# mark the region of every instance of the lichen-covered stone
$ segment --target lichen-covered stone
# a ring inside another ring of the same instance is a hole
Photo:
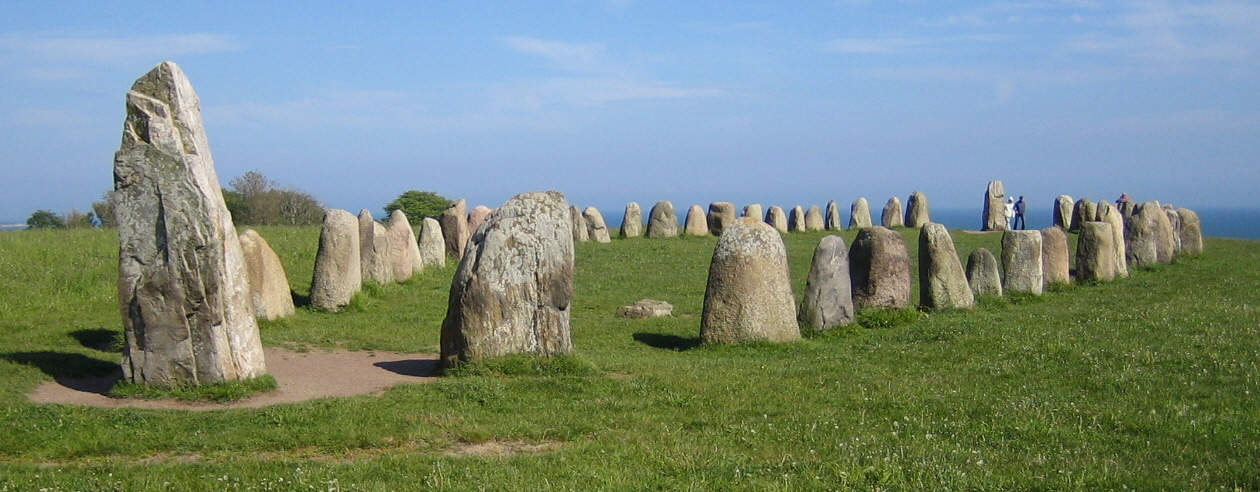
[[[1180,216],[1176,208],[1169,204],[1164,204],[1163,208],[1166,215],[1172,228],[1172,237],[1174,253],[1177,254],[1181,253],[1182,248],[1181,243],[1181,229],[1182,225]]]
[[[1153,209],[1146,213],[1150,215],[1150,219],[1155,225],[1156,262],[1162,264],[1171,264],[1176,253],[1176,244],[1175,233],[1168,216],[1163,207],[1156,200],[1145,204],[1143,206]]]
[[[906,205],[906,210],[904,224],[906,227],[915,228],[921,227],[930,222],[930,213],[928,201],[925,194],[919,191],[914,191],[910,196]]]
[[[838,204],[833,200],[829,200],[826,206],[825,213],[825,229],[831,231],[837,231],[843,228],[842,223],[841,214],[838,208]]]
[[[641,208],[637,202],[629,202],[624,210],[622,224],[620,230],[620,237],[627,238],[640,237],[643,233],[643,221]]]
[[[708,236],[709,234],[707,219],[703,210],[699,205],[691,205],[688,210],[685,221],[684,234],[688,236]]]
[[[465,200],[461,198],[454,201],[441,213],[438,219],[440,224],[445,245],[445,254],[457,261],[462,258],[471,232],[467,220],[467,205]]]
[[[1081,223],[1080,233],[1077,240],[1076,261],[1076,279],[1081,282],[1096,281],[1109,281],[1115,279],[1118,273],[1116,262],[1117,258],[1115,254],[1115,236],[1112,231],[1113,224],[1107,222],[1089,221]]]
[[[1084,222],[1094,221],[1098,221],[1098,209],[1096,204],[1092,201],[1086,198],[1082,198],[1075,203],[1073,207],[1073,215],[1071,225],[1069,229],[1070,232],[1078,232]]]
[[[363,282],[372,282],[382,284],[394,283],[393,270],[391,263],[392,249],[386,229],[373,218],[369,210],[362,209],[358,217],[358,223],[360,239],[360,262]]]
[[[440,222],[436,219],[427,217],[423,219],[418,241],[421,262],[424,268],[445,268],[446,262],[445,243]]]
[[[1008,293],[1019,292],[1039,295],[1043,293],[1044,287],[1044,279],[1042,269],[1042,237],[1040,231],[1034,230],[1007,230],[1003,233],[1001,258],[1003,271],[1003,290]]]
[[[362,276],[358,219],[345,210],[327,209],[324,215],[310,290],[311,304],[315,308],[327,311],[338,311],[349,303],[355,294],[362,289]]]
[[[920,306],[926,309],[960,309],[974,306],[974,296],[950,234],[943,224],[929,222],[921,226],[919,238],[919,260]]]
[[[1096,204],[1096,220],[1102,222],[1106,222],[1111,226],[1110,230],[1113,236],[1112,246],[1115,259],[1113,263],[1115,270],[1115,276],[1119,278],[1125,278],[1129,276],[1126,250],[1125,231],[1125,222],[1119,212],[1110,202],[1103,201]]]
[[[798,314],[799,320],[816,332],[851,323],[854,317],[854,310],[847,248],[842,237],[834,235],[828,235],[822,239],[814,252],[804,294]]]
[[[735,205],[730,202],[713,202],[709,206],[707,217],[708,227],[710,233],[716,236],[720,236],[728,225],[736,220],[735,209]]]
[[[1069,245],[1067,235],[1061,227],[1055,226],[1040,230],[1042,237],[1042,260],[1043,264],[1042,271],[1044,285],[1059,284],[1066,284],[1071,282]]]
[[[669,302],[649,299],[642,299],[630,305],[618,307],[617,314],[622,317],[634,319],[649,318],[668,317],[672,315],[673,306]]]
[[[781,207],[777,206],[771,206],[768,210],[766,214],[765,222],[780,233],[789,233],[789,222],[788,218]]]
[[[1133,212],[1125,222],[1125,247],[1127,264],[1131,268],[1141,268],[1151,266],[1159,262],[1159,227],[1157,216],[1164,216],[1158,206],[1150,206],[1151,202],[1132,208]],[[1121,216],[1125,215],[1122,210]]]
[[[1065,231],[1070,230],[1077,230],[1072,227],[1074,216],[1075,202],[1071,196],[1067,195],[1060,195],[1055,198],[1052,219],[1052,225],[1060,228]]]
[[[239,235],[242,252],[246,267],[251,296],[256,316],[260,319],[272,320],[293,315],[295,311],[292,295],[285,271],[279,257],[264,239],[255,230],[247,229]]]
[[[820,231],[824,230],[824,222],[821,208],[816,205],[811,205],[806,211],[804,215],[804,227],[806,231]]]
[[[805,221],[805,216],[803,208],[799,205],[793,207],[788,216],[788,230],[791,232],[806,232]]]
[[[582,214],[582,210],[577,205],[572,205],[569,209],[571,230],[574,242],[586,242],[590,241],[589,230],[585,219]]]
[[[881,226],[875,226],[860,229],[849,251],[849,259],[854,305],[859,310],[871,308],[886,308],[899,309],[909,306],[911,290],[911,273],[909,256],[905,243],[897,232]]]
[[[1179,208],[1177,211],[1181,220],[1180,241],[1182,253],[1193,256],[1201,254],[1204,250],[1201,226],[1201,220],[1195,211],[1185,208]]]
[[[391,212],[387,220],[386,229],[390,246],[390,264],[394,281],[400,282],[408,280],[413,276],[416,271],[421,271],[424,267],[421,261],[418,242],[410,223],[404,212],[397,209]]]
[[[1003,183],[999,180],[989,181],[986,191],[982,217],[982,231],[1003,231],[1007,229],[1008,223],[1008,219],[1005,214],[1005,196]]]
[[[588,232],[588,236],[594,241],[598,243],[611,243],[611,237],[601,213],[594,207],[587,207],[582,213]]]
[[[678,236],[678,220],[671,202],[662,200],[655,204],[650,212],[648,225],[647,226],[646,237],[651,238],[670,238]]]
[[[848,227],[850,229],[871,227],[873,224],[868,201],[864,198],[858,198],[852,203],[851,208],[850,219]]]
[[[995,256],[988,250],[984,248],[975,249],[968,257],[967,267],[967,279],[974,297],[989,296],[1001,297],[1003,293],[999,265]]]
[[[783,342],[799,339],[800,333],[796,318],[795,303],[792,292],[785,246],[780,235],[770,226],[752,218],[742,218],[731,224],[717,242],[710,267],[701,320],[700,339],[703,344],[726,344],[753,341]]]
[[[889,199],[882,212],[881,219],[881,225],[888,228],[899,227],[903,227],[904,225],[902,209],[902,205],[900,199],[894,196]]]

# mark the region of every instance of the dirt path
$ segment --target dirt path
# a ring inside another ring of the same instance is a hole
[[[111,375],[93,378],[64,378],[40,385],[28,397],[34,403],[56,403],[114,407],[207,410],[234,408],[254,408],[283,403],[299,402],[319,398],[374,394],[399,383],[421,383],[436,380],[437,354],[408,354],[362,351],[322,351],[298,352],[277,348],[264,348],[268,372],[278,381],[279,389],[244,400],[226,404],[124,399],[110,398],[104,395],[121,377],[121,371]]]

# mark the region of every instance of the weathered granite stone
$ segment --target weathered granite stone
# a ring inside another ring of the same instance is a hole
[[[1203,240],[1201,228],[1201,221],[1197,213],[1192,210],[1185,208],[1179,208],[1177,211],[1181,220],[1180,241],[1182,253],[1193,256],[1202,254],[1203,250]]]
[[[622,317],[635,319],[648,318],[667,317],[672,316],[673,307],[670,303],[663,301],[648,299],[643,299],[630,305],[618,307],[617,314]]]
[[[974,297],[989,296],[1001,297],[1003,293],[1000,273],[997,259],[990,251],[984,248],[980,248],[969,254],[967,265],[967,279]]]
[[[989,181],[986,191],[982,217],[982,231],[1003,231],[1007,229],[1008,223],[1008,219],[1005,214],[1005,196],[1003,183],[999,180]]]
[[[915,228],[921,227],[930,222],[930,212],[927,198],[921,191],[914,191],[910,196],[907,203],[904,224],[906,227]]]
[[[852,203],[851,208],[850,220],[848,225],[848,229],[871,227],[873,224],[868,202],[865,198],[859,198]]]
[[[394,282],[393,271],[391,264],[392,249],[386,229],[373,218],[369,210],[362,209],[358,217],[358,223],[360,239],[360,262],[363,282],[372,282],[383,285]]]
[[[799,205],[793,207],[788,217],[788,230],[791,232],[806,232],[804,212],[803,208]]]
[[[891,197],[883,209],[881,217],[881,225],[888,228],[904,226],[901,200],[897,197]]]
[[[874,226],[860,229],[849,251],[849,260],[853,294],[855,307],[860,310],[871,308],[888,308],[899,309],[909,306],[911,290],[911,274],[909,257],[905,243],[897,232],[881,226]]]
[[[750,217],[755,218],[760,220],[764,217],[764,213],[763,208],[761,204],[748,204],[743,209],[742,217]]]
[[[462,258],[471,232],[467,222],[467,205],[465,199],[458,199],[449,205],[440,215],[438,219],[442,230],[442,236],[445,242],[445,254],[449,257],[458,260]]]
[[[728,202],[715,202],[710,204],[707,216],[709,233],[719,237],[723,232],[726,226],[733,222],[736,218],[735,211],[735,204]]]
[[[974,306],[974,296],[950,234],[943,224],[929,222],[921,226],[919,238],[919,262],[920,306],[926,309],[960,309]]]
[[[1163,216],[1162,211],[1157,211],[1158,206],[1150,207],[1151,201],[1133,208],[1133,213],[1125,222],[1125,240],[1126,260],[1129,268],[1137,268],[1148,267],[1158,263],[1158,226],[1156,215]]]
[[[670,238],[678,236],[678,221],[671,202],[662,200],[655,204],[650,212],[648,225],[647,226],[646,237],[651,238]]]
[[[1150,215],[1150,219],[1155,225],[1156,262],[1162,264],[1171,264],[1176,253],[1175,238],[1175,233],[1168,216],[1163,207],[1156,201],[1151,201],[1143,205],[1144,208],[1152,209],[1146,213]]]
[[[835,235],[828,235],[822,239],[814,252],[803,298],[798,314],[798,319],[813,330],[820,331],[851,323],[854,316],[854,310],[847,248],[842,237]]]
[[[163,62],[135,82],[126,96],[126,115],[121,146],[115,155],[113,196],[120,248],[118,293],[125,334],[122,365],[124,379],[135,383],[161,387],[204,384],[258,377],[266,372],[241,246],[223,198],[201,118],[199,100],[183,71],[173,62]]]
[[[350,302],[354,294],[362,289],[362,276],[358,219],[345,210],[327,209],[324,216],[310,290],[311,304],[315,308],[327,311],[338,311]]]
[[[811,205],[806,211],[804,215],[804,228],[808,231],[820,231],[824,230],[824,224],[822,211],[820,207],[816,205]]]
[[[1117,211],[1126,222],[1127,227],[1127,220],[1135,215],[1136,215],[1139,203],[1129,200],[1120,200],[1115,204]]]
[[[1041,229],[1042,241],[1042,265],[1043,285],[1047,286],[1053,284],[1069,284],[1072,279],[1070,271],[1070,257],[1068,237],[1062,228],[1057,226]]]
[[[1113,262],[1116,277],[1123,278],[1128,278],[1128,267],[1125,242],[1125,223],[1118,211],[1110,202],[1103,201],[1098,203],[1096,207],[1096,213],[1097,221],[1105,222],[1111,225],[1110,231],[1113,235],[1112,247],[1115,258]]]
[[[1089,221],[1083,222],[1078,237],[1076,256],[1076,279],[1080,282],[1113,280],[1117,275],[1115,236],[1112,231],[1113,225],[1107,222]]]
[[[1163,204],[1163,210],[1167,216],[1172,229],[1172,235],[1173,249],[1175,254],[1179,254],[1182,250],[1181,241],[1181,229],[1182,225],[1180,216],[1176,208],[1169,204]]]
[[[1003,234],[1001,260],[1004,274],[1003,279],[1003,290],[1008,293],[1020,292],[1038,295],[1043,293],[1044,281],[1042,269],[1042,237],[1040,232],[1036,230],[1006,230]]]
[[[701,319],[700,338],[703,344],[726,344],[760,340],[775,342],[783,342],[799,339],[800,333],[796,318],[795,303],[792,292],[785,246],[780,235],[770,226],[751,218],[742,218],[731,224],[717,242],[710,267]]]
[[[1075,202],[1071,196],[1067,195],[1060,195],[1055,198],[1052,219],[1052,225],[1060,228],[1066,231],[1071,230],[1074,218]]]
[[[469,211],[468,216],[468,226],[470,233],[478,228],[494,210],[484,205],[478,205]]]
[[[583,215],[587,228],[589,237],[594,241],[598,243],[607,243],[611,242],[611,237],[601,213],[594,207],[588,207],[583,210]]]
[[[572,235],[575,242],[586,242],[590,241],[589,230],[585,219],[582,214],[582,210],[577,205],[573,205],[569,208],[571,231]]]
[[[470,238],[466,252],[452,281],[447,314],[441,330],[441,366],[447,370],[462,362],[515,354],[550,356],[566,354],[571,351],[570,326],[570,306],[573,290],[574,248],[570,216],[563,193],[551,191],[521,193],[497,209]]]
[[[440,223],[437,219],[427,217],[423,219],[418,242],[421,262],[425,268],[444,268],[446,263],[445,243]]]
[[[250,293],[256,316],[260,319],[272,320],[293,315],[295,311],[292,295],[285,271],[279,257],[264,239],[254,230],[247,228],[239,237],[250,288]]]
[[[394,281],[402,282],[410,279],[416,271],[423,270],[417,238],[404,212],[397,209],[391,212],[387,220],[386,228],[390,247],[390,264]]]
[[[1076,201],[1074,205],[1070,225],[1068,231],[1078,233],[1084,222],[1094,221],[1098,220],[1097,215],[1097,205],[1086,197]]]
[[[838,205],[834,200],[829,200],[826,206],[825,213],[825,226],[826,230],[835,231],[842,230],[843,226],[842,224],[841,213],[839,212]]]
[[[789,233],[789,222],[787,217],[782,208],[778,206],[771,206],[766,213],[765,222],[773,228],[781,233]]]
[[[643,233],[643,223],[641,207],[636,202],[629,202],[625,208],[620,233],[621,237],[625,238],[640,237]]]
[[[685,221],[684,234],[688,236],[708,236],[709,232],[707,223],[707,219],[703,210],[699,205],[691,205],[688,210]]]

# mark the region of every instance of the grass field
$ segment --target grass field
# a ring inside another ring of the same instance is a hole
[[[510,376],[480,375],[449,377],[435,383],[398,386],[380,396],[328,399],[263,408],[203,412],[95,408],[27,403],[26,392],[55,377],[109,372],[120,360],[109,344],[122,327],[116,301],[117,238],[108,230],[0,232],[0,490],[911,490],[1260,490],[1260,241],[1209,239],[1206,254],[1110,283],[1060,288],[1042,297],[987,303],[975,311],[924,314],[914,323],[885,328],[850,328],[788,344],[697,347],[699,319],[713,238],[631,239],[579,244],[572,329],[577,358],[598,370]],[[261,326],[264,344],[306,350],[436,351],[453,264],[402,284],[368,289],[348,312],[329,314],[300,309],[295,317]],[[264,228],[259,231],[281,255],[296,294],[307,294],[318,234],[315,228]],[[798,299],[820,232],[785,235]],[[616,308],[646,297],[674,303],[673,318],[632,321],[615,316]],[[953,232],[961,257],[980,246],[998,251],[999,235]],[[917,247],[917,231],[905,230],[912,257]]]

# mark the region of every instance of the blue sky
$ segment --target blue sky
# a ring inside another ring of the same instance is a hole
[[[717,201],[805,206],[865,197],[875,206],[921,189],[935,208],[979,208],[986,183],[995,178],[1045,212],[1056,194],[1113,200],[1120,192],[1190,207],[1260,205],[1260,5],[1254,1],[890,1],[742,2],[607,1],[469,2],[4,2],[0,16],[0,221],[23,221],[35,209],[84,209],[112,185],[112,156],[119,144],[126,91],[134,80],[165,59],[179,63],[200,95],[210,143],[221,181],[253,169],[314,195],[330,207],[376,211],[405,189],[421,189],[494,207],[519,191],[559,188],[577,205],[594,205],[617,217],[627,201],[673,200],[677,208]]]

